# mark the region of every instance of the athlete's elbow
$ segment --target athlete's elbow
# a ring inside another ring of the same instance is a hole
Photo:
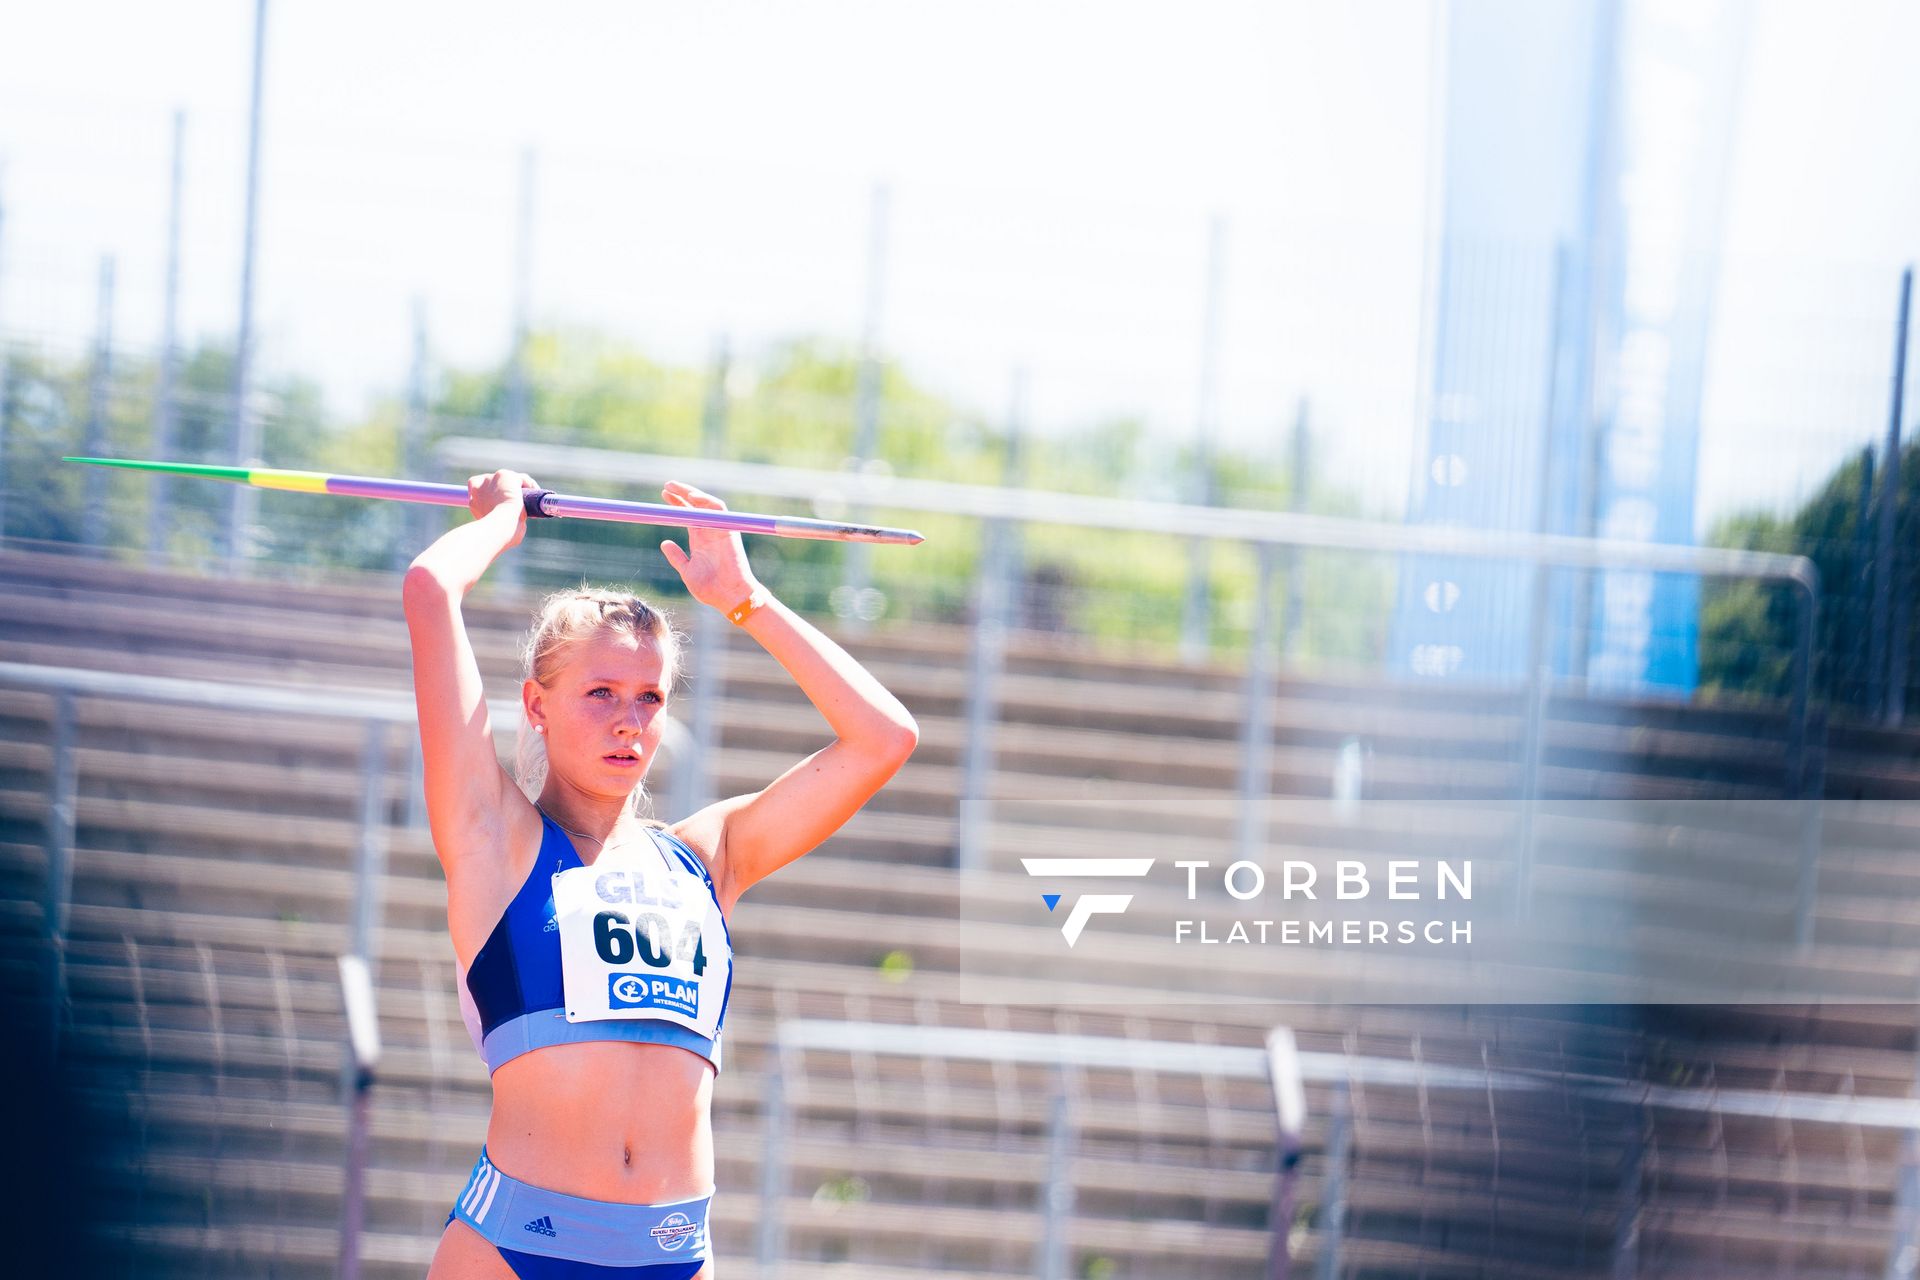
[[[895,723],[882,740],[883,751],[896,766],[905,762],[917,746],[919,739],[918,724],[911,715],[903,713],[902,719]]]
[[[416,559],[404,573],[402,583],[402,594],[403,606],[409,609],[443,601],[453,594],[447,585],[432,568]]]

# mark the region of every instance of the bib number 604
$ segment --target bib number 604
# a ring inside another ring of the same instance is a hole
[[[690,961],[694,976],[703,975],[707,962],[698,921],[688,921],[676,948],[667,919],[657,913],[647,912],[632,920],[619,911],[603,910],[594,915],[592,934],[597,955],[609,965],[627,965],[637,957],[650,968],[670,967],[677,955]]]

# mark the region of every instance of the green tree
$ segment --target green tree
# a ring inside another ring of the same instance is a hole
[[[1751,511],[1720,522],[1708,537],[1712,545],[1807,555],[1820,574],[1820,614],[1815,639],[1815,690],[1833,706],[1865,710],[1871,633],[1872,562],[1877,550],[1877,490],[1863,510],[1861,499],[1864,457],[1857,455],[1836,469],[1814,496],[1787,517]],[[1795,600],[1785,588],[1732,580],[1716,580],[1703,591],[1700,623],[1701,687],[1708,691],[1777,697],[1786,695],[1795,630]],[[1920,547],[1920,445],[1910,444],[1901,451],[1893,575],[1893,625],[1907,629],[1909,655],[1920,655],[1920,611],[1916,607],[1916,549]]]

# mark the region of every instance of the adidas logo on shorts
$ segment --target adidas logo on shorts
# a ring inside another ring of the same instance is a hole
[[[557,1233],[553,1227],[550,1217],[544,1215],[536,1219],[528,1222],[524,1226],[524,1230],[550,1237],[556,1237]]]

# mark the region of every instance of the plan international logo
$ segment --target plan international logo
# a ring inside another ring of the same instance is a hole
[[[1040,879],[1142,877],[1151,870],[1155,860],[1151,858],[1022,858],[1022,863],[1029,875]],[[1132,894],[1087,894],[1075,899],[1061,930],[1069,946],[1075,945],[1092,914],[1122,914],[1132,901]],[[1051,913],[1063,897],[1058,893],[1042,893],[1042,898]]]

